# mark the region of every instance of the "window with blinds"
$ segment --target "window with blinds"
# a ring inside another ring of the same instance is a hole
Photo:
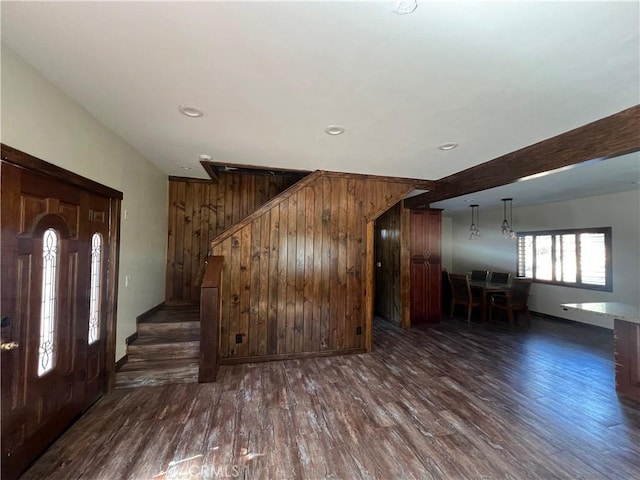
[[[597,290],[612,291],[611,241],[612,232],[610,227],[598,228],[528,232],[518,232],[518,261],[517,268],[518,276],[531,277],[535,282],[548,283]]]

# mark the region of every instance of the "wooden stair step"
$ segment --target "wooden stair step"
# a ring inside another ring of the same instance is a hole
[[[199,334],[200,328],[200,321],[181,321],[181,322],[143,323],[138,323],[137,330],[139,337],[150,335],[176,335],[193,333],[195,334]]]
[[[200,333],[199,310],[196,305],[166,307],[141,321],[137,324],[137,338],[127,346],[128,361],[116,373],[115,388],[123,388],[163,385],[168,384],[197,382],[200,344],[199,339]]]
[[[150,333],[148,332],[138,333],[138,337],[134,341],[129,344],[130,346],[137,345],[147,345],[188,342],[199,341],[200,337],[199,329],[196,331],[189,329],[190,330],[174,331],[157,330]]]
[[[171,384],[194,383],[198,381],[198,360],[159,360],[161,361],[128,362],[116,373],[115,384],[115,388],[126,388],[148,386],[154,386]]]
[[[152,323],[167,323],[187,321],[199,321],[199,307],[165,307],[165,308],[156,312],[151,316],[146,318],[140,322],[141,324]]]
[[[127,346],[128,362],[136,362],[152,360],[158,361],[163,360],[192,359],[199,359],[200,344],[199,340],[185,341],[178,341],[174,342],[165,340],[149,339],[151,341],[143,342],[137,341]]]

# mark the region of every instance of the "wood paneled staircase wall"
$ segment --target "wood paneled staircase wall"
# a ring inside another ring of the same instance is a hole
[[[370,334],[367,316],[371,314],[371,291],[366,291],[367,277],[373,278],[373,252],[367,252],[373,245],[373,220],[416,188],[430,188],[427,181],[316,171],[305,178],[214,239],[211,244],[213,255],[223,256],[220,364],[365,351]]]
[[[225,172],[219,172],[217,180],[206,180],[169,177],[169,212],[166,290],[166,305],[191,304],[198,304],[204,263],[207,258],[210,240],[228,228],[241,220],[297,181],[300,176],[286,176]]]

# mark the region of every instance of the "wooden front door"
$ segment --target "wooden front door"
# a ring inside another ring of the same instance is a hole
[[[14,478],[50,444],[81,412],[105,391],[106,309],[105,290],[109,248],[109,217],[110,200],[91,193],[77,186],[54,179],[2,162],[0,184],[2,199],[0,210],[2,234],[1,296],[2,324],[1,334],[2,438],[2,478]]]

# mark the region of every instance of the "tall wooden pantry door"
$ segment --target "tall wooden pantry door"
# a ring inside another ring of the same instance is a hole
[[[409,244],[410,258],[410,325],[437,323],[441,319],[441,211],[433,209],[410,210],[410,240]]]

